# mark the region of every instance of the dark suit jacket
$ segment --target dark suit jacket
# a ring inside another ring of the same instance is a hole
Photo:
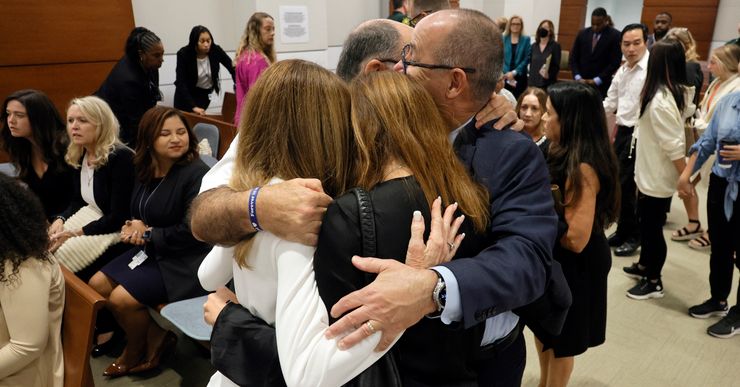
[[[208,168],[199,158],[184,165],[174,164],[164,179],[153,188],[151,184],[136,183],[131,202],[131,213],[133,218],[140,219],[152,228],[151,239],[146,248],[148,256],[155,258],[160,269],[164,285],[167,291],[168,301],[172,302],[205,294],[197,279],[197,271],[206,254],[211,250],[211,246],[197,240],[192,235],[187,214],[191,202],[197,196],[201,181]]]
[[[176,89],[174,99],[174,107],[181,110],[189,112],[196,106],[191,93],[196,87],[198,74],[196,54],[194,50],[188,46],[184,46],[177,53],[176,78],[175,83]],[[227,68],[234,80],[235,78],[234,66],[231,59],[219,45],[212,44],[208,57],[210,65],[213,86],[217,94],[220,89],[219,78],[220,64]]]
[[[594,34],[591,27],[586,28],[580,31],[577,36],[572,48],[569,59],[569,64],[574,77],[579,74],[585,79],[592,79],[598,76],[603,82],[599,89],[603,97],[605,97],[611,82],[613,76],[621,64],[622,55],[620,45],[621,33],[615,29],[607,26],[602,30],[601,36],[592,52],[592,40]]]
[[[134,184],[133,150],[123,146],[116,146],[115,150],[109,155],[107,163],[94,171],[93,186],[93,191],[96,204],[104,214],[101,218],[86,225],[83,229],[85,235],[94,235],[112,233],[120,230],[126,220],[130,219],[129,205]],[[71,203],[61,215],[67,219],[87,204],[81,197],[81,169],[77,168],[74,174],[72,186],[73,191]]]
[[[557,237],[558,219],[554,209],[548,169],[541,151],[528,136],[509,130],[494,130],[490,122],[480,129],[475,130],[475,120],[471,120],[460,132],[455,141],[455,149],[472,176],[488,190],[491,199],[489,235],[493,236],[493,244],[470,259],[457,259],[444,264],[455,276],[459,286],[463,314],[462,327],[468,328],[502,312],[516,309],[541,300],[546,291],[554,291],[551,301],[557,306],[557,311],[543,310],[551,324],[550,330],[559,332],[570,304],[570,293],[560,285],[566,283],[558,264],[552,258],[552,251]],[[551,288],[553,278],[558,286]]]
[[[104,82],[94,94],[103,99],[108,103],[120,124],[120,139],[134,150],[135,148],[139,121],[145,112],[156,105],[157,101],[162,99],[161,93],[159,89],[159,77],[158,70],[146,72],[138,62],[124,56],[113,68]]]

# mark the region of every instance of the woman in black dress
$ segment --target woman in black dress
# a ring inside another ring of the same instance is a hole
[[[163,98],[159,86],[159,69],[163,62],[164,48],[160,38],[151,31],[143,27],[136,27],[131,32],[126,42],[125,49],[125,54],[113,68],[105,80],[94,94],[105,100],[111,107],[120,125],[120,137],[123,142],[132,148],[136,148],[136,138],[139,122],[144,113]]]
[[[52,102],[43,92],[29,89],[15,92],[7,97],[0,112],[3,125],[0,131],[0,146],[9,156],[18,176],[41,201],[47,220],[51,221],[69,206],[72,191],[73,169],[63,160],[69,141],[63,120]]]
[[[203,115],[210,104],[210,95],[214,90],[217,94],[220,89],[219,71],[221,64],[228,70],[234,80],[235,76],[234,67],[231,59],[220,46],[216,44],[208,28],[197,24],[190,32],[188,45],[177,51],[177,59],[174,102],[174,108]]]
[[[104,375],[113,377],[150,370],[158,366],[161,356],[176,345],[176,336],[158,326],[151,318],[147,308],[162,304],[205,294],[197,280],[197,270],[210,246],[196,240],[191,234],[187,217],[187,209],[199,190],[201,179],[209,168],[198,158],[196,138],[181,113],[173,108],[155,107],[143,115],[140,127],[140,141],[134,161],[136,169],[137,179],[130,204],[132,219],[126,222],[120,233],[121,241],[136,246],[116,258],[94,275],[89,284],[107,299],[107,305],[127,335],[127,345],[121,356],[105,370]]]
[[[535,42],[532,46],[529,79],[529,86],[537,87],[546,90],[549,86],[557,81],[557,77],[560,70],[561,52],[561,46],[555,40],[555,33],[554,24],[549,20],[543,20],[539,25],[536,34]]]
[[[619,189],[616,157],[609,142],[606,120],[600,97],[595,89],[578,83],[569,82],[556,84],[550,87],[545,118],[547,135],[551,142],[548,161],[552,182],[558,186],[562,196],[560,219],[569,226],[554,249],[554,258],[559,261],[571,290],[573,300],[560,336],[554,337],[543,332],[535,332],[539,353],[541,373],[540,385],[557,386],[567,386],[574,364],[574,357],[605,341],[606,317],[607,277],[611,264],[611,254],[603,230],[616,220],[619,204]]]

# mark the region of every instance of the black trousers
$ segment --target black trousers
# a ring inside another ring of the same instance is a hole
[[[634,178],[635,158],[635,150],[630,157],[630,150],[633,131],[633,127],[619,126],[618,125],[614,143],[614,149],[619,161],[619,177],[621,188],[621,206],[616,234],[621,238],[625,240],[629,239],[640,242],[640,229],[638,211],[636,203],[637,199],[637,189]]]
[[[516,387],[521,386],[521,384],[526,363],[526,349],[524,336],[521,332],[514,342],[499,353],[492,357],[478,360],[477,369],[479,373],[478,378],[478,386],[503,387]],[[519,327],[514,329],[520,329]]]
[[[740,255],[740,200],[735,200],[733,208],[733,215],[728,222],[724,212],[724,201],[725,191],[728,184],[727,180],[711,173],[707,201],[707,212],[709,227],[709,236],[711,241],[710,270],[709,279],[712,299],[718,301],[726,301],[731,291],[733,272],[733,255]],[[740,259],[734,258],[734,265],[740,270]],[[739,288],[736,302],[740,305],[740,290]]]
[[[666,220],[666,210],[670,205],[670,197],[666,198],[658,198],[649,196],[640,192],[638,195],[638,212],[640,216],[639,222],[640,226],[640,236],[642,241],[639,262],[639,264],[645,266],[648,279],[659,279],[667,256],[667,246],[663,234],[663,226]]]
[[[213,89],[202,89],[196,86],[192,91],[192,96],[194,100],[196,106],[205,109],[207,109],[210,104],[210,99],[209,97]]]

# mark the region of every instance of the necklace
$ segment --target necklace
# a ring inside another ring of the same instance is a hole
[[[138,208],[141,219],[144,223],[148,225],[150,223],[146,220],[145,211],[151,198],[164,181],[168,175],[165,175],[159,182],[155,188],[150,192],[148,196],[146,194],[147,188],[148,187],[144,186],[144,192],[140,198]],[[146,200],[144,200],[144,196],[146,196]]]
[[[405,165],[401,164],[397,164],[389,170],[383,175],[383,181],[389,180],[389,176],[390,176],[395,172],[402,169],[406,169],[407,168]]]

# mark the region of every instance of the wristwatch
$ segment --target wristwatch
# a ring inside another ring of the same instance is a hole
[[[152,230],[151,228],[147,228],[142,235],[142,239],[146,240],[146,241],[150,240],[152,232]]]
[[[436,307],[436,311],[427,315],[427,317],[431,318],[435,318],[440,316],[444,309],[446,304],[446,285],[442,276],[438,272],[433,270],[438,277],[437,282],[433,290],[432,295],[432,299]]]

